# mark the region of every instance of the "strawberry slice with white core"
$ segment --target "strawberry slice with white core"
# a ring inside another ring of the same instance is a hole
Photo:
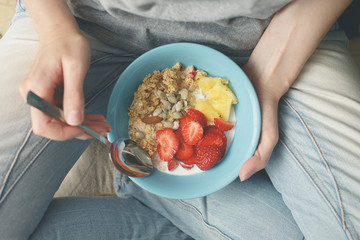
[[[190,121],[192,122],[187,123],[181,130],[182,135],[185,142],[190,145],[195,145],[203,136],[203,128],[200,123],[194,121]]]
[[[174,158],[175,155],[179,148],[179,140],[174,131],[170,128],[165,128],[160,130],[159,129],[156,133],[157,149],[160,159],[164,161],[168,161]]]

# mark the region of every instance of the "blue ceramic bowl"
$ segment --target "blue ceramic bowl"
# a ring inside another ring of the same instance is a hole
[[[252,156],[257,146],[260,132],[260,110],[257,96],[251,83],[240,67],[225,55],[211,48],[202,45],[190,43],[176,43],[162,46],[149,51],[142,55],[129,65],[121,75],[118,80],[111,95],[107,113],[107,119],[113,127],[113,132],[109,134],[109,140],[113,141],[120,137],[128,137],[128,126],[129,120],[128,113],[128,109],[133,101],[134,93],[142,82],[145,76],[157,70],[163,70],[171,67],[178,62],[186,66],[192,65],[207,72],[211,76],[221,77],[228,79],[231,87],[240,102],[234,106],[236,121],[235,134],[232,142],[224,158],[216,166],[209,170],[197,174],[186,176],[178,176],[172,175],[156,170],[149,176],[142,178],[131,178],[136,184],[150,192],[164,197],[176,199],[185,199],[201,197],[212,193],[226,186],[238,177],[241,167],[246,160]]]

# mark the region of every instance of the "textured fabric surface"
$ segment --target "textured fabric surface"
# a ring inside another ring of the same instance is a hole
[[[109,45],[129,49],[135,53],[141,53],[155,47],[168,43],[186,41],[196,42],[211,46],[229,55],[236,56],[248,56],[268,24],[272,15],[290,0],[262,1],[253,0],[239,1],[235,0],[219,1],[214,0],[180,1],[173,0],[169,1],[143,0],[137,1],[126,0],[120,1],[100,0],[98,1],[68,1],[74,14],[78,17],[81,28],[90,35]]]
[[[86,6],[92,7],[101,5],[107,13],[115,17],[119,17],[125,12],[144,17],[175,21],[205,22],[210,21],[215,21],[240,17],[264,19],[269,17],[277,11],[291,0],[274,0],[270,1],[254,0],[244,0],[240,1],[236,0],[184,0],[180,1],[176,0],[169,0],[165,1],[161,0],[122,0],[118,1],[106,0],[89,1],[83,0],[78,0],[74,1],[70,0],[69,2]]]

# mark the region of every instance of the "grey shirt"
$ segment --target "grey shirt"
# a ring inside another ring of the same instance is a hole
[[[274,13],[292,0],[90,0],[68,0],[68,3],[82,28],[87,33],[112,46],[123,48],[138,54],[160,45],[175,42],[197,42],[213,47],[231,56],[248,56],[258,41]]]

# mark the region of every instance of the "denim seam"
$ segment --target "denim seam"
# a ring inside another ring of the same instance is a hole
[[[340,219],[342,219],[341,218],[334,208],[331,204],[329,200],[325,195],[313,178],[312,178],[310,174],[303,165],[298,159],[295,155],[295,154],[285,142],[281,139],[278,140],[284,145],[284,146],[290,154],[292,157],[303,170],[306,175],[307,175],[309,179],[313,184],[321,195],[325,200],[330,208],[331,208],[333,213]],[[342,228],[348,236],[348,233],[351,240],[353,238],[346,225],[345,224]],[[342,222],[343,224],[343,220],[338,222]],[[291,140],[287,138],[289,141]]]
[[[13,184],[9,186],[8,190],[3,196],[1,201],[0,202],[1,203],[11,191],[18,181],[28,169],[39,155],[43,150],[51,141],[52,140],[47,140],[44,144],[37,152],[32,158],[29,162],[19,174],[17,178],[15,179],[14,180]],[[29,136],[26,141],[24,145],[23,143],[21,150],[22,150],[31,134],[32,134],[32,128],[27,132],[29,132],[28,136]],[[41,145],[40,144],[44,138],[40,139],[34,148],[33,149],[39,145]],[[17,159],[20,156],[16,156]],[[14,157],[14,161],[15,163],[15,159]]]
[[[206,227],[215,232],[220,236],[226,239],[230,239],[231,240],[231,238],[227,236],[217,228],[211,225],[207,222],[206,222],[201,213],[198,209],[190,204],[186,203],[182,200],[179,200],[175,202],[181,204],[176,204],[178,207],[182,209],[188,211],[186,212],[192,213],[195,217],[197,216],[193,214],[196,213],[198,216],[202,221],[202,222]],[[189,208],[193,210],[194,211],[190,211]],[[184,206],[181,206],[182,205]]]
[[[339,189],[333,174],[321,150],[313,135],[310,130],[308,126],[300,115],[298,111],[296,111],[289,101],[284,98],[283,100],[284,100],[295,114],[296,114],[306,130],[319,154],[322,160],[325,165],[331,176],[336,190],[338,200],[334,199],[334,201],[339,201],[339,206],[342,210],[342,218],[341,222],[343,222],[344,217],[343,208],[341,198],[339,194]],[[307,161],[303,158],[304,162],[307,166],[308,168],[312,169],[313,173],[317,178],[323,187],[324,188],[329,192],[331,192],[330,191],[326,185],[318,175],[316,172]],[[287,135],[282,131],[285,136]],[[287,140],[288,138],[291,143],[291,141],[287,136]],[[291,145],[295,148],[294,144]]]
[[[328,204],[328,205],[332,210],[334,214],[338,217],[343,226],[342,228],[352,240],[353,238],[347,226],[345,219],[345,211],[340,194],[339,188],[335,178],[324,155],[320,148],[320,147],[310,129],[304,119],[291,103],[284,97],[282,97],[283,100],[296,115],[297,116],[309,135],[312,141],[321,157],[321,158],[327,169],[332,178],[333,183],[336,190],[338,201],[339,207],[341,210],[341,216],[339,216],[329,200],[311,175],[291,150],[287,144],[280,138],[280,142],[282,143],[292,156],[293,158],[303,170],[319,192]],[[317,175],[316,171],[313,170],[309,164],[307,164],[310,169],[312,170],[316,177]],[[289,140],[290,144],[291,141],[282,130],[283,135]],[[318,178],[324,187],[326,187],[322,182],[320,178]],[[306,164],[305,159],[300,155]],[[292,143],[291,145],[294,147]]]
[[[30,129],[25,136],[25,137],[22,142],[20,146],[17,150],[10,165],[9,170],[8,170],[0,187],[0,196],[2,195],[3,191],[5,188],[5,183],[6,183],[8,178],[10,177],[15,164],[16,164],[16,160],[20,154],[20,153],[24,147],[29,138],[31,134],[31,129]],[[3,201],[1,200],[0,200],[1,203]]]
[[[32,148],[25,158],[23,158],[19,163],[18,161],[19,165],[18,163],[19,166],[16,168],[11,171],[13,172],[17,171],[20,167],[20,166],[24,161],[25,163],[25,159],[32,154],[37,147],[42,143],[45,138],[41,138]],[[29,131],[29,132],[31,136],[32,130],[32,129],[31,127]],[[10,175],[11,177],[11,174]]]
[[[340,194],[339,188],[334,175],[321,149],[314,136],[310,130],[308,126],[300,114],[285,97],[283,99],[285,102],[298,117],[301,122],[305,128],[316,148],[321,157],[322,160],[326,167],[332,178],[333,183],[336,190],[337,198],[338,198],[339,206],[341,210],[342,217],[342,221],[345,227],[346,227],[345,218],[345,214],[342,201]],[[314,173],[316,174],[315,170]],[[323,184],[324,186],[326,185],[324,184]]]

